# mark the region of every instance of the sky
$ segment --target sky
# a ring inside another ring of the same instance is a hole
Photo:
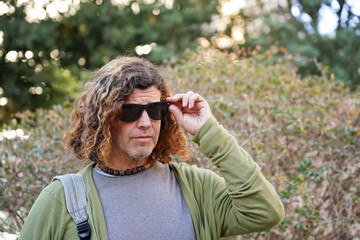
[[[320,20],[318,24],[319,29],[319,33],[323,35],[330,35],[330,36],[334,34],[337,27],[338,17],[336,13],[340,8],[339,3],[335,0],[330,1],[330,6],[323,4],[320,10]],[[237,14],[239,10],[245,7],[248,3],[244,0],[223,0],[222,9],[221,7],[222,12],[226,15],[230,15]],[[291,8],[291,12],[293,16],[300,19],[305,23],[309,23],[311,20],[310,16],[305,13],[301,13],[301,5],[295,3]],[[360,0],[346,0],[346,3],[350,6],[352,11],[355,15],[360,16]],[[276,3],[281,5],[281,0],[277,0]],[[359,17],[358,20],[353,22],[354,26],[359,21]],[[275,1],[268,0],[269,5]],[[341,16],[346,19],[347,19],[347,16]]]
[[[336,0],[332,0],[329,7],[325,4],[321,7],[320,12],[320,20],[318,24],[318,29],[320,34],[325,35],[331,35],[335,34],[335,31],[337,27],[338,21],[338,17],[336,13],[340,8],[339,4]],[[301,13],[301,6],[294,4],[290,10],[293,16],[301,19],[304,23],[309,23],[312,19],[305,13]],[[360,16],[360,0],[346,0],[346,3],[350,6],[352,11],[355,15]],[[354,26],[359,20],[353,22]],[[340,16],[342,17],[347,19],[347,16]]]

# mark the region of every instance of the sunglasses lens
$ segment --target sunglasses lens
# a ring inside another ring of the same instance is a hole
[[[156,102],[158,103],[153,103],[148,105],[147,110],[147,112],[150,118],[154,120],[160,120],[166,117],[168,110],[168,104],[165,102]]]
[[[122,114],[120,118],[121,121],[126,122],[133,122],[139,119],[141,115],[143,110],[146,109],[147,113],[152,120],[160,120],[166,117],[168,113],[168,111],[169,103],[165,102],[154,102],[156,103],[151,103],[146,105],[132,104],[123,104],[122,109]]]
[[[142,108],[141,109],[141,105],[133,104],[124,104],[122,107],[122,114],[120,120],[124,122],[131,122],[135,121],[140,117]]]

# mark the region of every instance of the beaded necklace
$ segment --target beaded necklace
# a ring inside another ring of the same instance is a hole
[[[118,170],[110,168],[105,166],[100,162],[98,162],[98,166],[100,170],[106,173],[116,176],[128,176],[136,174],[145,170],[151,167],[156,161],[152,159],[148,161],[149,162],[143,165],[130,169],[122,170]]]

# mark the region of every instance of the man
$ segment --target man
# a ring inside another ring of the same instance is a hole
[[[214,118],[207,102],[198,94],[191,91],[171,96],[166,82],[154,66],[146,60],[134,57],[126,57],[113,60],[100,69],[86,85],[76,102],[70,117],[70,126],[63,140],[73,149],[80,160],[90,160],[94,162],[80,171],[86,184],[88,205],[89,223],[91,230],[91,239],[216,239],[225,236],[242,234],[269,229],[281,222],[284,216],[283,206],[273,187],[262,175],[258,166],[244,150],[239,147],[235,139]],[[45,188],[39,196],[31,210],[22,230],[20,239],[78,239],[76,225],[66,210],[64,191],[60,181],[55,181]],[[202,153],[211,159],[221,173],[223,178],[210,171],[186,164],[170,162],[171,158],[177,156],[184,159],[188,157],[185,138],[182,129],[192,134]]]

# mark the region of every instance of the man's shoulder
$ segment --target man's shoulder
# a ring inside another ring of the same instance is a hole
[[[39,198],[46,199],[54,199],[60,200],[64,198],[64,189],[62,183],[59,181],[53,181],[45,187],[42,191],[39,196]]]
[[[199,180],[202,180],[210,178],[220,178],[220,176],[208,169],[201,168],[195,165],[191,165],[187,163],[183,162],[178,163],[170,162],[169,164],[177,176],[180,176],[188,179],[189,178],[195,178]]]
[[[183,162],[170,162],[169,165],[171,169],[179,171],[186,173],[187,173],[191,172],[196,173],[200,171],[205,170],[200,168],[195,165],[190,165],[189,163]]]
[[[41,193],[42,196],[40,197],[46,198],[50,198],[54,199],[54,198],[60,201],[62,201],[65,197],[64,188],[61,182],[62,181],[56,180],[54,181],[53,181],[44,188]],[[92,165],[90,164],[79,171],[79,174],[83,176],[84,180],[87,178],[88,178],[89,172],[91,175]]]
[[[34,208],[38,210],[44,208],[44,206],[49,207],[49,206],[58,207],[65,204],[65,195],[63,187],[60,181],[53,181],[44,188],[39,195],[36,200],[32,208]]]

